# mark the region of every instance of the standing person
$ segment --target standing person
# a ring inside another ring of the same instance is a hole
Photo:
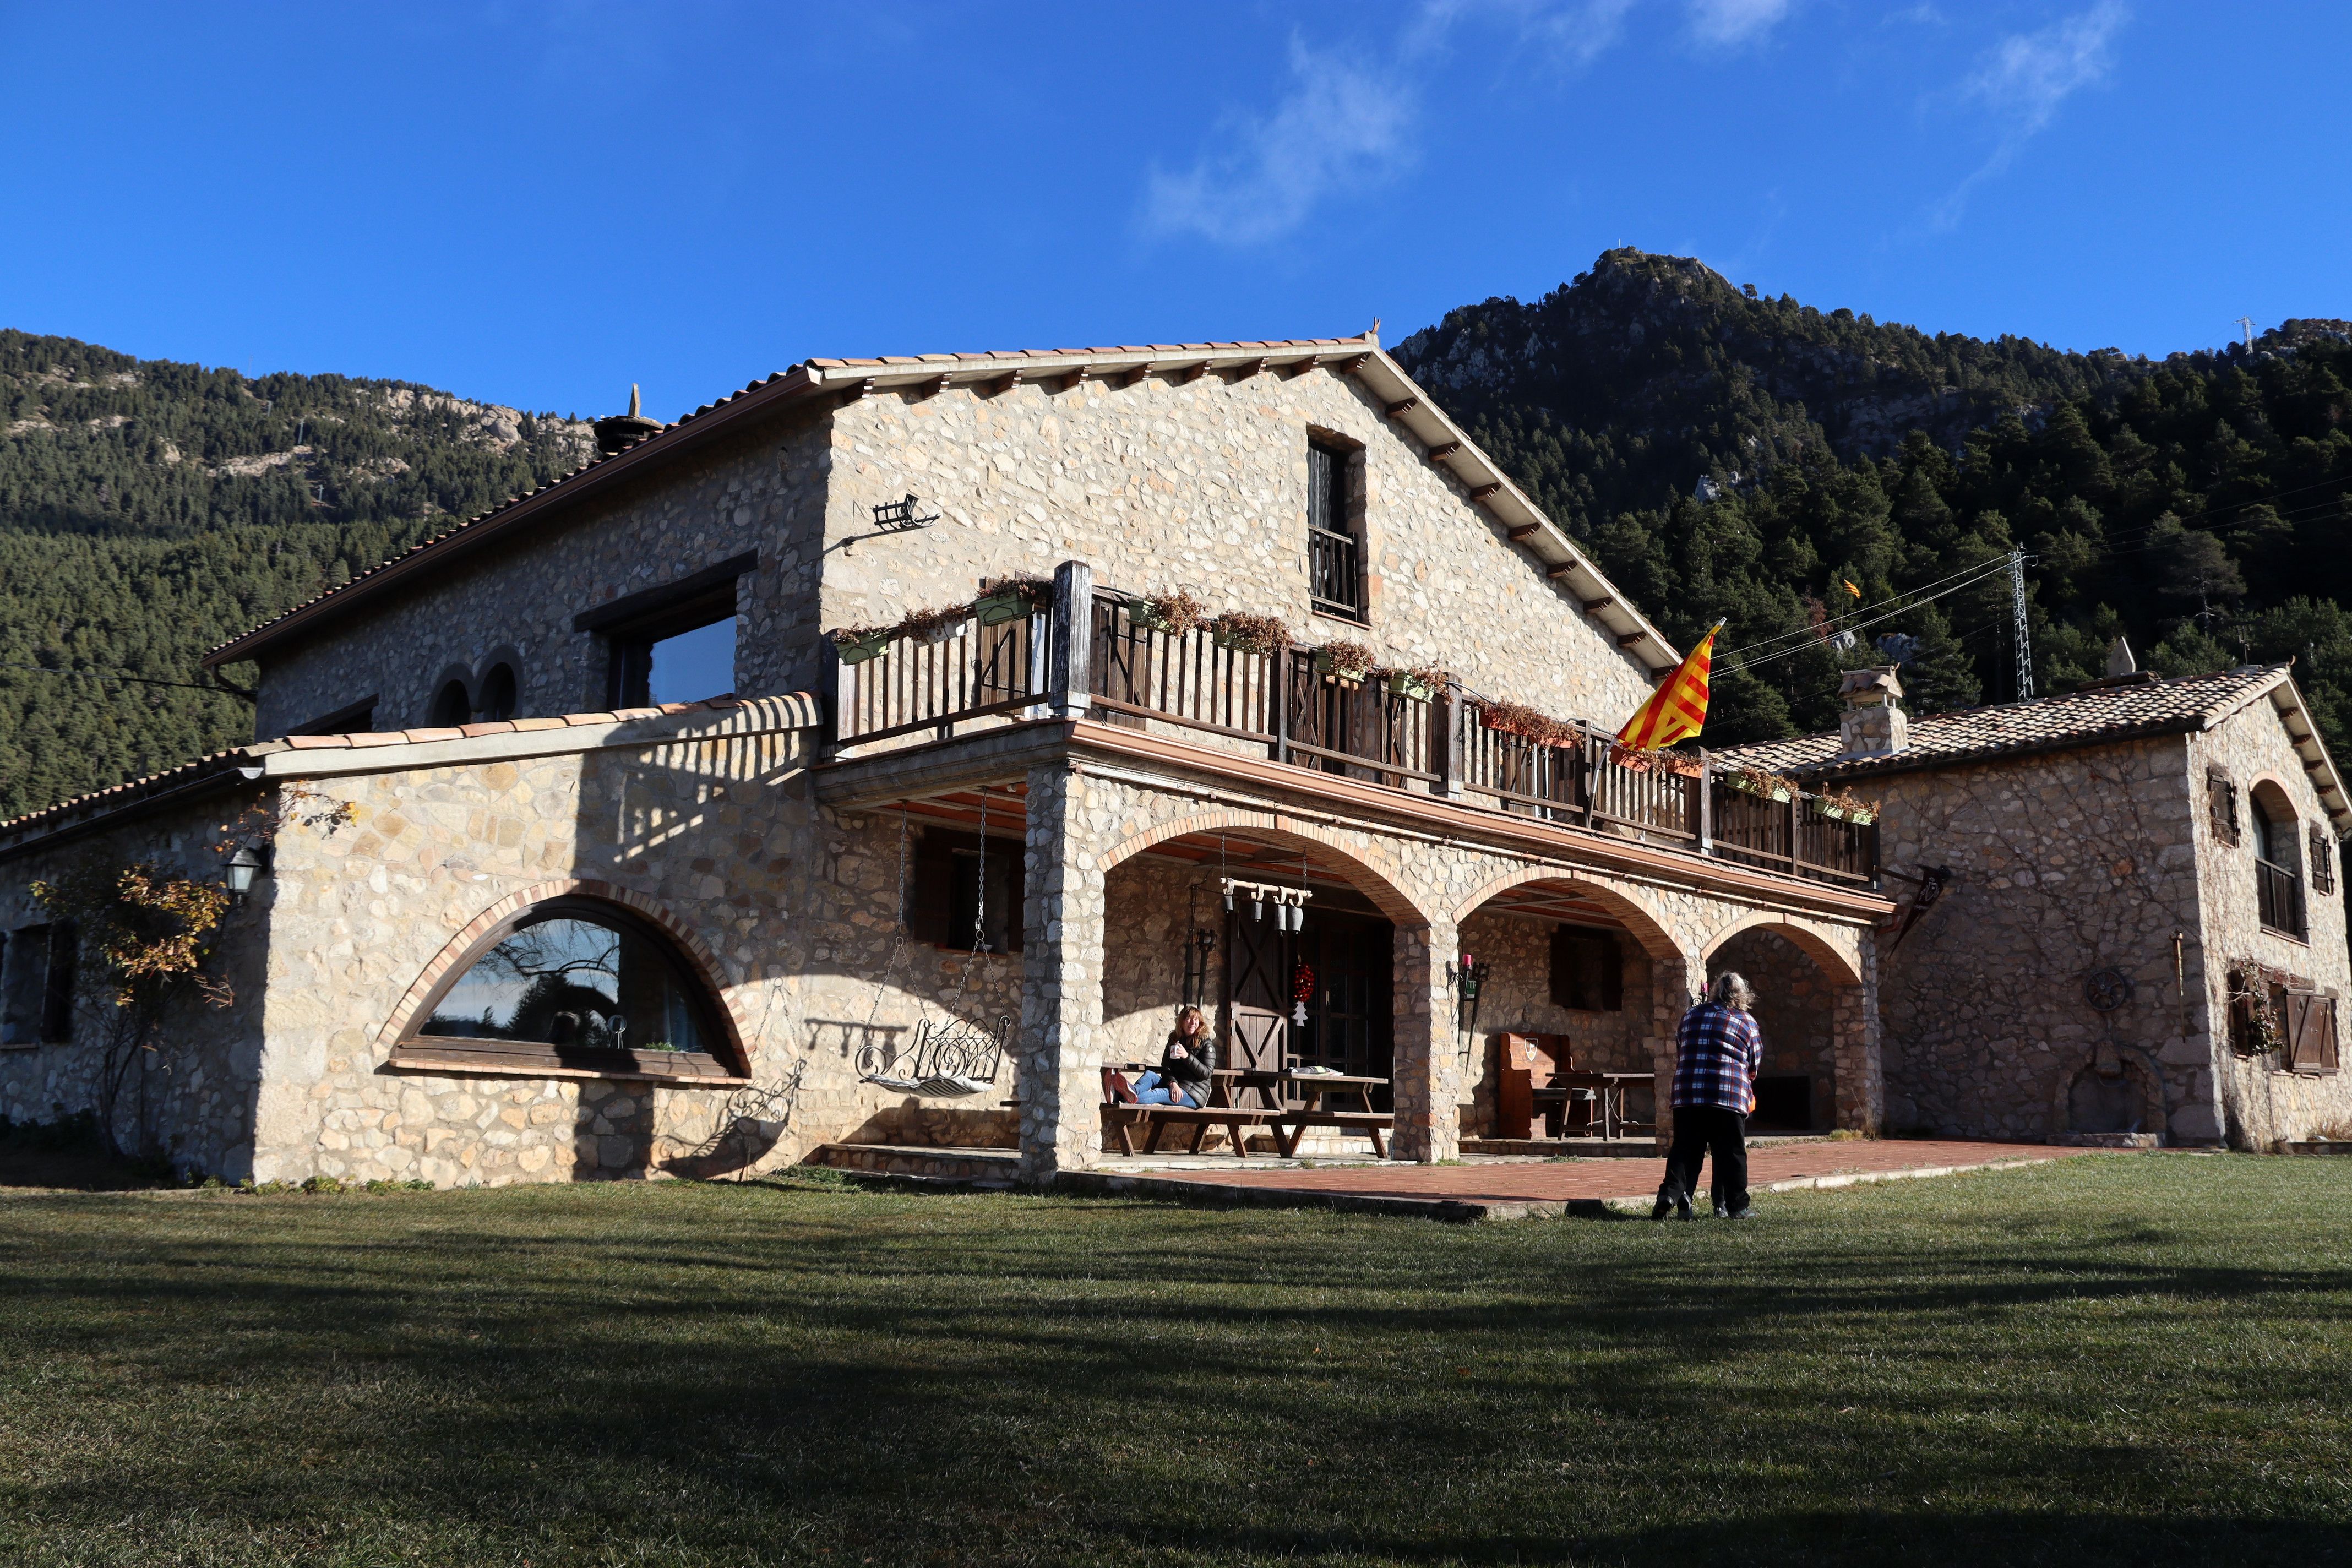
[[[1662,1221],[1671,1211],[1687,1221],[1702,1160],[1712,1152],[1717,1217],[1749,1218],[1745,1123],[1754,1106],[1753,1083],[1762,1055],[1760,1030],[1750,1012],[1754,991],[1738,973],[1726,972],[1712,981],[1705,1000],[1685,1014],[1679,1026],[1672,1095],[1674,1136],[1652,1218]]]

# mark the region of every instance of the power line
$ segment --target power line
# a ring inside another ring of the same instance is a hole
[[[1732,658],[1794,639],[1812,638],[1817,641],[1838,631],[1855,629],[1840,623],[1892,604],[1911,607],[1969,586],[2008,568],[2009,557],[2005,555],[1961,570],[1893,596],[1849,610],[1824,620],[1821,625],[1778,635],[1738,648],[1727,650],[1722,657]],[[1954,585],[1923,598],[1916,596],[1927,589],[1948,583]],[[1969,581],[1954,583],[1954,579],[1966,577]],[[1869,620],[1856,625],[1876,624]]]
[[[219,685],[185,682],[132,675],[123,672],[91,668],[60,668],[36,664],[8,662],[0,664],[0,670],[27,671],[62,677],[83,676],[100,680],[198,690],[251,700],[246,694]]]

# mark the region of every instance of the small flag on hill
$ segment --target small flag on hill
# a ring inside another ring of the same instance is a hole
[[[1699,734],[1703,729],[1708,703],[1712,641],[1725,623],[1719,621],[1619,732],[1617,742],[1627,748],[1644,751],[1664,747]]]
[[[1843,584],[1849,593],[1857,599],[1862,598],[1862,590],[1849,580],[1842,580]]]

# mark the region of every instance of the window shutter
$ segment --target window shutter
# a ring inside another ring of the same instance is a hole
[[[2340,1064],[2336,1022],[2336,997],[2328,996],[2317,999],[2314,1008],[2315,1027],[2319,1036],[2317,1050],[2319,1060],[2317,1070],[2326,1073],[2334,1073],[2339,1070]]]
[[[2309,830],[2310,879],[2313,889],[2321,893],[2332,893],[2335,889],[2335,868],[2332,841],[2324,828],[2315,824]]]
[[[2240,842],[2239,824],[2235,788],[2226,773],[2218,768],[2210,768],[2208,772],[2209,795],[2212,827],[2216,839],[2233,847]]]
[[[2314,994],[2290,991],[2285,995],[2284,1018],[2286,1039],[2285,1064],[2294,1071],[2317,1071],[2320,1064],[2319,1030],[2315,1005],[2323,1000]]]
[[[70,923],[58,923],[49,927],[42,1012],[41,1040],[47,1043],[65,1043],[72,1038],[74,987],[79,933]]]
[[[954,868],[951,847],[943,837],[927,831],[916,842],[903,916],[909,940],[940,945],[952,945],[950,929],[952,922]]]

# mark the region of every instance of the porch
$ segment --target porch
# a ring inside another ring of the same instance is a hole
[[[1768,802],[1725,787],[1701,764],[1678,773],[1622,757],[1589,727],[1554,744],[1491,727],[1485,700],[1453,685],[1424,697],[1314,668],[1313,655],[1222,647],[1203,630],[1156,626],[1066,565],[1050,602],[991,626],[970,622],[841,666],[834,753],[816,768],[816,798],[840,818],[880,822],[968,858],[952,890],[956,945],[998,941],[1019,952],[1020,1009],[1007,1112],[993,1142],[1016,1142],[1027,1178],[1110,1163],[1099,1068],[1155,1063],[1181,1006],[1203,1007],[1225,1065],[1261,1072],[1312,1068],[1382,1080],[1376,1109],[1394,1115],[1397,1158],[1443,1161],[1494,1129],[1493,1033],[1534,1022],[1576,1040],[1579,1068],[1615,1073],[1655,1123],[1673,1028],[1718,947],[1766,922],[1817,963],[1841,1078],[1830,1120],[1856,1126],[1872,1116],[1875,1044],[1867,928],[1890,907],[1876,892],[1873,829],[1822,812],[1811,797]],[[1366,1142],[1343,1136],[1301,1153],[1361,1159]]]

